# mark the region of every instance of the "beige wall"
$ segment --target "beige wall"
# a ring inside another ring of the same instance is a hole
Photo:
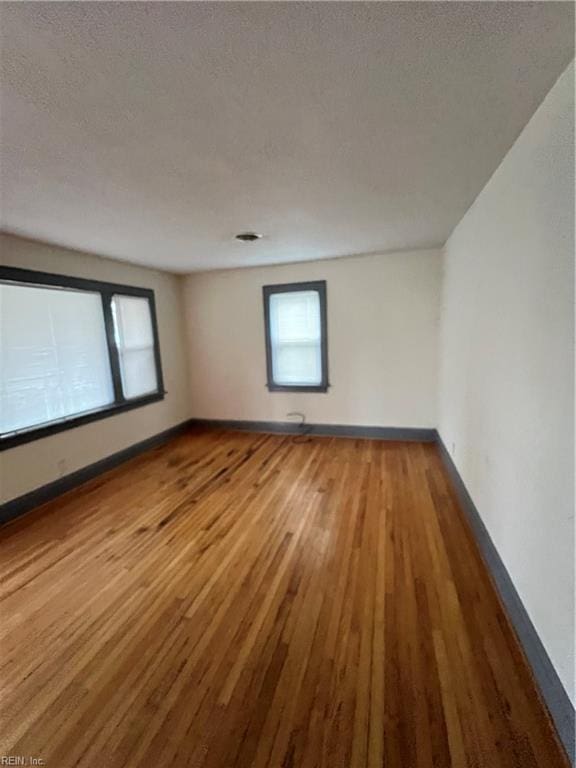
[[[284,421],[289,411],[304,411],[309,422],[343,424],[413,427],[436,427],[436,377],[441,269],[441,254],[437,251],[418,251],[310,262],[270,267],[193,274],[186,278],[185,292],[190,368],[192,416],[210,418]],[[324,279],[327,285],[330,390],[327,394],[268,392],[266,388],[265,344],[262,295],[262,285]]]
[[[189,417],[189,400],[182,300],[182,278],[169,274],[5,235],[0,235],[0,264],[152,288],[155,293],[164,381],[167,394],[163,401],[108,418],[7,450],[0,454],[0,499],[4,502],[37,488],[182,422]]]
[[[443,298],[439,430],[559,674],[574,702],[574,137],[574,72],[572,67],[559,80],[447,243]]]

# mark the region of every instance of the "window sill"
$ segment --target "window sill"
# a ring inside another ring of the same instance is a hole
[[[33,427],[7,435],[5,438],[0,437],[0,452],[74,428],[113,416],[163,400],[166,393],[161,391],[119,404],[116,404],[76,416]]]
[[[266,386],[270,392],[291,392],[314,393],[328,393],[329,384],[323,384],[316,386],[301,386],[279,385],[268,383]]]

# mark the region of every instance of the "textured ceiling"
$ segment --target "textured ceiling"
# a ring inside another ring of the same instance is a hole
[[[70,3],[4,3],[0,8],[2,44],[2,227],[12,232],[113,257],[176,271],[272,263],[442,244],[573,55],[573,7],[571,3]],[[267,235],[253,246],[233,242],[233,235],[248,228]]]

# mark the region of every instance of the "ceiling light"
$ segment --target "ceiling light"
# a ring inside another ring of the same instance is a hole
[[[246,243],[251,243],[260,239],[264,236],[258,233],[252,232],[243,232],[245,233],[240,233],[235,236],[235,239],[241,242]]]

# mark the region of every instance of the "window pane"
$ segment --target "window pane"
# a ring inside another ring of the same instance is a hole
[[[280,385],[305,386],[319,386],[322,380],[320,298],[317,291],[275,293],[270,296],[270,333],[272,352],[273,382]]]
[[[119,295],[115,295],[112,300],[112,306],[115,330],[115,337],[119,352],[122,386],[124,397],[130,399],[157,391],[158,384],[154,352],[154,341],[150,305],[147,298]]]
[[[101,297],[98,293],[57,289],[40,286],[13,285],[2,283],[0,289],[0,431],[4,433],[37,425],[75,415],[111,404],[114,399]]]
[[[287,385],[319,385],[321,381],[321,368],[320,349],[319,345],[279,345],[273,348],[273,370],[275,383]]]
[[[120,358],[121,373],[123,393],[125,398],[129,399],[143,395],[157,390],[157,383],[154,354],[153,349],[143,349],[141,350],[127,350],[121,353]]]

